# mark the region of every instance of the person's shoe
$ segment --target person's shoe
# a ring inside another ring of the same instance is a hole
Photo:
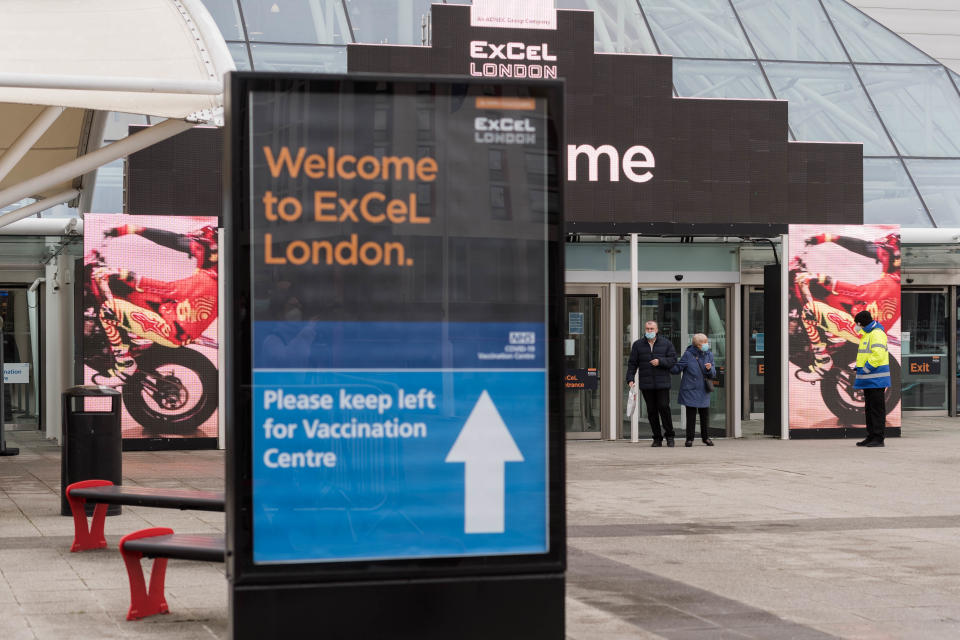
[[[710,438],[704,438],[702,441],[704,445],[709,446],[714,446],[714,444]]]
[[[873,440],[869,437],[865,439],[856,443],[856,446],[866,446]]]
[[[662,441],[660,440],[654,440],[651,445],[653,447],[662,447]]]
[[[684,446],[687,447],[692,447],[693,443],[693,441],[691,440],[686,440]]]
[[[885,445],[883,440],[871,440],[862,446],[867,447],[884,447]]]
[[[669,447],[673,447],[675,446],[675,442],[674,438],[667,438],[667,446]]]

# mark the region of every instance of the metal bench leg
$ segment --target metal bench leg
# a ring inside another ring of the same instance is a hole
[[[86,499],[71,496],[71,490],[76,489],[113,485],[112,481],[102,480],[86,480],[71,484],[66,489],[67,498],[71,509],[75,527],[75,537],[70,552],[103,548],[107,546],[104,535],[105,518],[108,505],[104,504],[97,504],[94,509],[94,513],[88,527],[88,521],[85,508]]]
[[[131,593],[131,604],[126,620],[135,620],[160,613],[165,614],[169,611],[164,595],[165,572],[168,558],[155,558],[152,566],[149,591],[147,590],[141,562],[143,554],[139,552],[129,552],[124,549],[125,541],[149,537],[173,534],[173,530],[169,528],[157,527],[134,532],[123,537],[119,546],[127,570]]]

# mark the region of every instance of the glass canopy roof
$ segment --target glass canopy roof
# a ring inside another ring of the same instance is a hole
[[[797,140],[863,142],[865,222],[899,223],[908,227],[960,226],[960,77],[843,0],[556,0],[557,8],[590,10],[595,12],[595,50],[674,55],[674,90],[679,97],[772,98],[789,100],[790,133]],[[411,45],[429,44],[429,0],[203,0],[218,24],[240,69],[342,72],[346,70],[345,44],[353,42]]]

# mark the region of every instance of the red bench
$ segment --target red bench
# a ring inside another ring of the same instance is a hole
[[[225,498],[223,492],[212,492],[189,490],[118,486],[107,480],[94,479],[77,482],[66,487],[66,493],[73,517],[75,528],[75,537],[70,551],[78,551],[105,548],[104,528],[107,505],[113,504],[221,512],[225,511]],[[95,505],[92,520],[88,521],[86,507],[87,503]]]
[[[202,535],[176,534],[170,528],[150,528],[131,533],[120,540],[119,548],[127,570],[131,592],[131,605],[126,619],[133,620],[161,613],[169,613],[164,594],[164,587],[167,562],[169,558],[217,562],[225,562],[225,539],[223,535]],[[71,548],[72,552],[106,547],[104,528],[107,505],[114,504],[223,512],[225,508],[224,493],[188,490],[117,486],[106,480],[85,480],[70,485],[65,489],[75,524],[75,537]],[[148,590],[141,563],[143,557],[154,559]],[[88,520],[86,504],[95,504],[92,520]]]
[[[203,561],[225,562],[225,536],[175,534],[172,529],[160,527],[141,530],[123,537],[118,545],[127,570],[131,592],[131,604],[127,617],[129,621],[169,611],[164,595],[165,574],[168,558]],[[149,589],[147,588],[141,561],[143,557],[153,558]]]

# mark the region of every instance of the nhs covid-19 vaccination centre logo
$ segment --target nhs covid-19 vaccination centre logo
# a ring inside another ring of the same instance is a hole
[[[537,360],[537,333],[533,331],[509,331],[506,342],[500,350],[490,350],[478,351],[476,355],[479,361],[501,360],[512,361],[532,361]]]

